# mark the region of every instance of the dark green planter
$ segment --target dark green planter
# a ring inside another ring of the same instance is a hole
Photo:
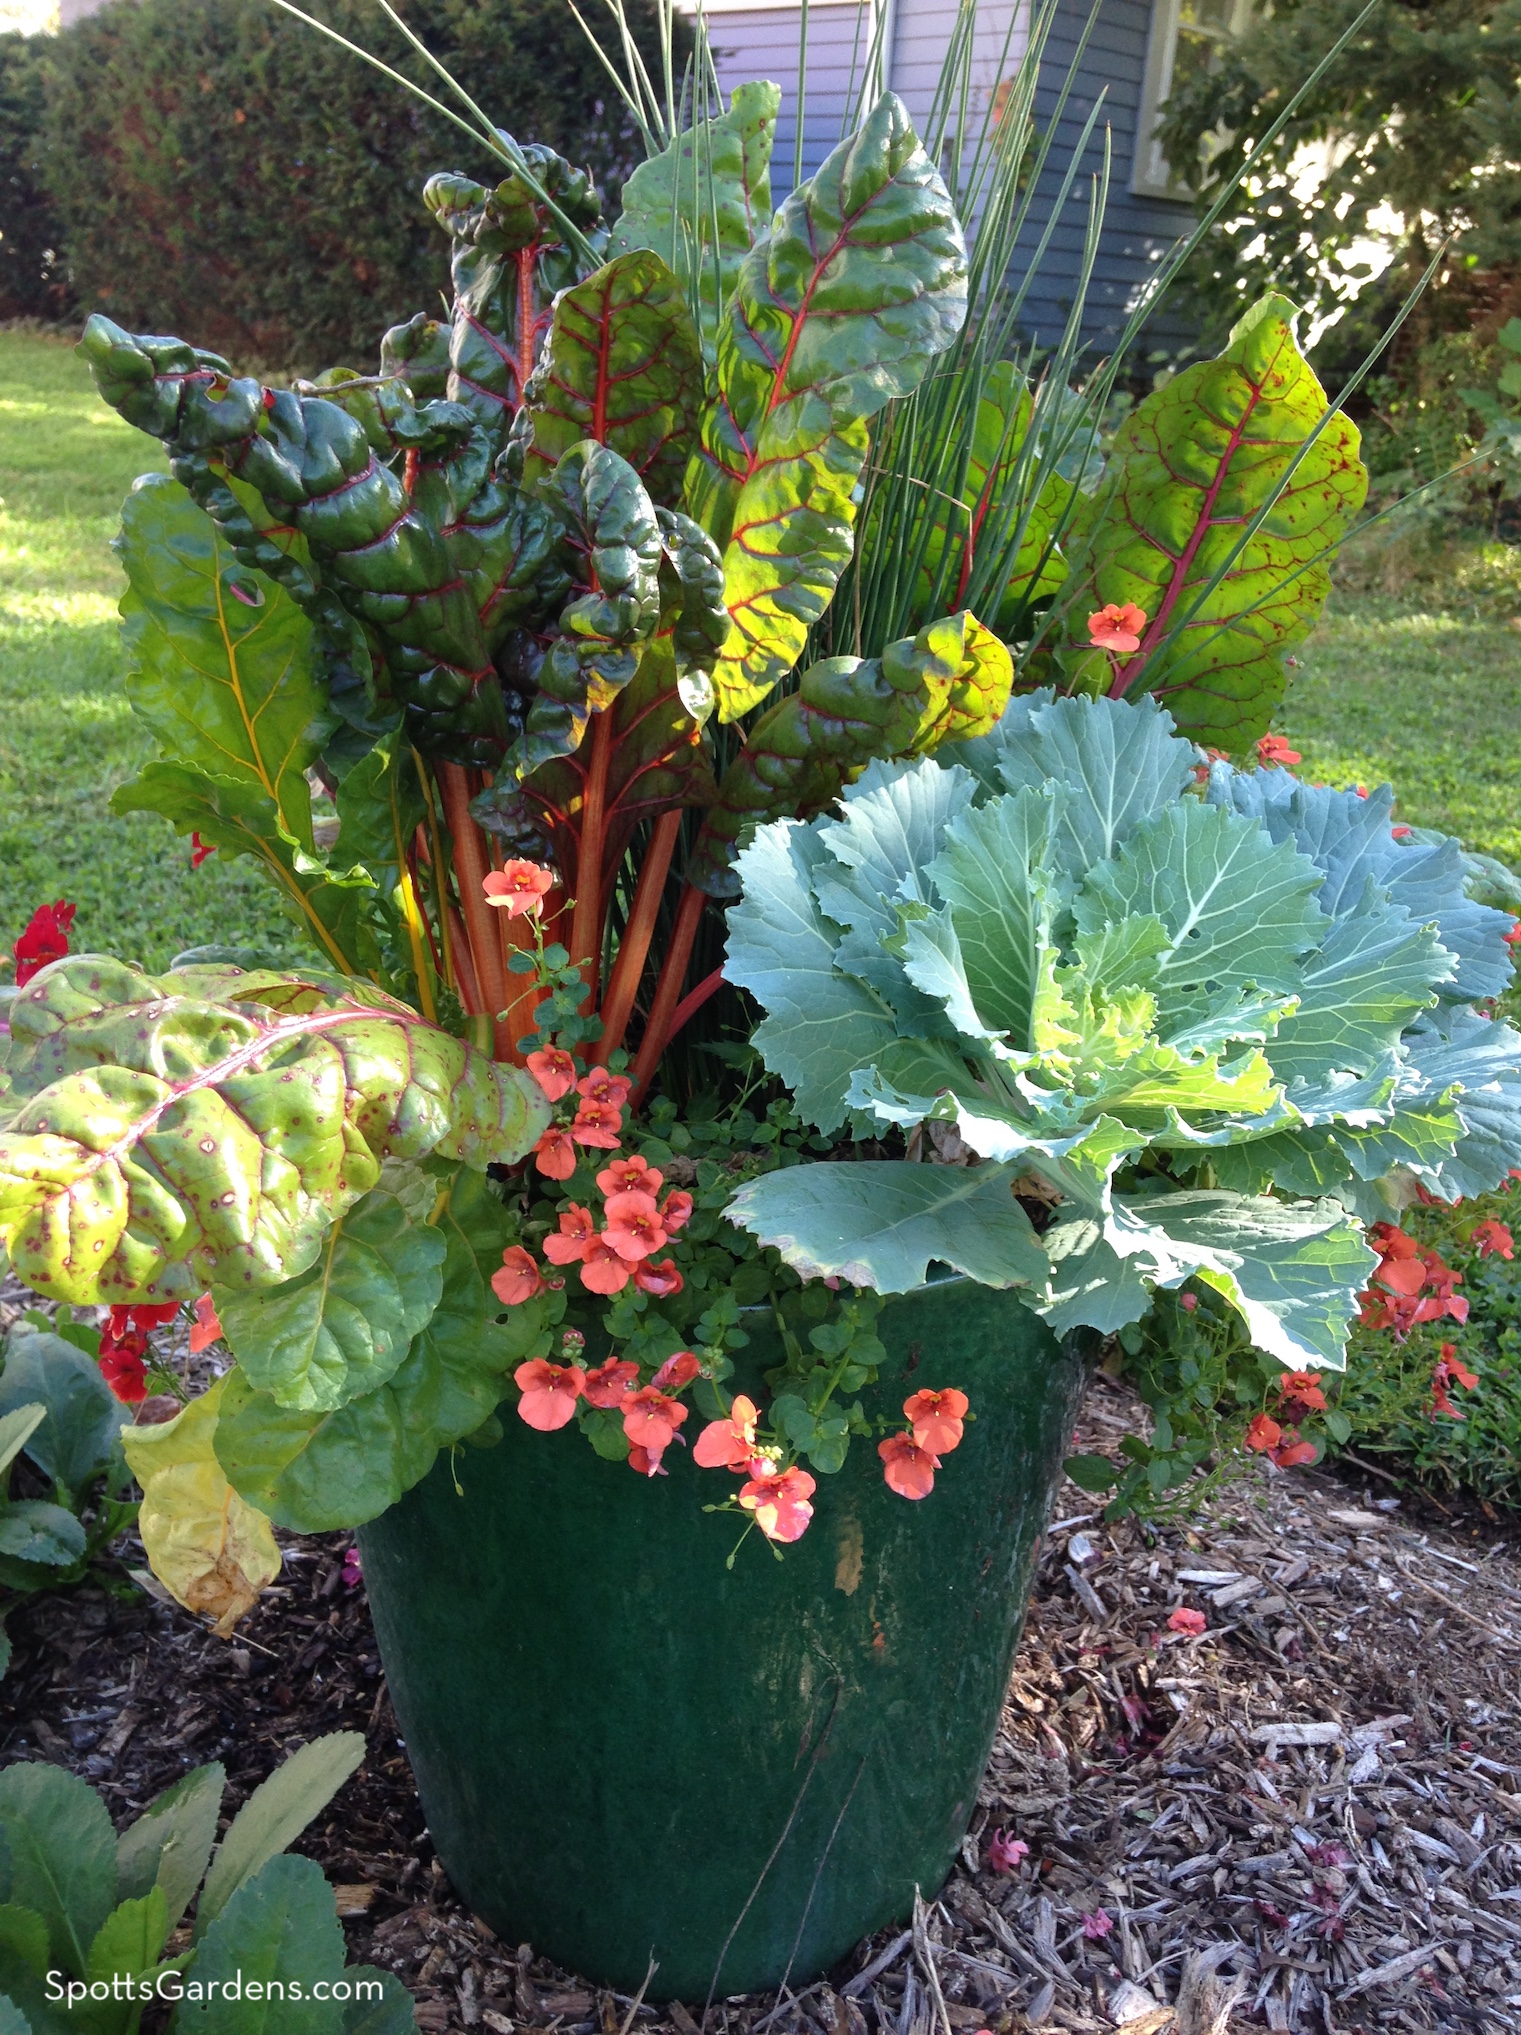
[[[541,1436],[507,1413],[500,1446],[458,1452],[361,1535],[366,1581],[393,1700],[438,1853],[459,1895],[509,1942],[523,1941],[590,1979],[632,1993],[657,1958],[650,1998],[694,2000],[806,1982],[941,1885],[967,1825],[999,1715],[1031,1583],[1033,1558],[1075,1409],[1082,1363],[1013,1298],[955,1278],[888,1303],[879,1327],[890,1356],[877,1391],[886,1410],[919,1386],[962,1386],[977,1416],[926,1500],[909,1503],[886,1490],[873,1446],[856,1441],[843,1472],[820,1480],[809,1532],[778,1561],[755,1533],[726,1570],[741,1522],[701,1510],[736,1484],[670,1449],[670,1476],[647,1481],[597,1456],[574,1428]],[[746,1370],[780,1361],[773,1330],[759,1312]]]

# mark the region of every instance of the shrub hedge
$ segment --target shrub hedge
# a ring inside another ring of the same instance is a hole
[[[14,290],[16,308],[43,312],[37,293],[58,282],[38,265],[42,247],[61,239],[74,311],[104,310],[130,329],[172,330],[199,343],[271,365],[370,364],[385,326],[435,304],[447,281],[446,244],[420,203],[425,176],[443,167],[489,178],[490,155],[359,59],[261,0],[116,0],[116,4],[12,58],[0,87],[0,251],[15,244],[34,296]],[[408,0],[408,21],[502,128],[547,142],[613,189],[641,154],[631,124],[562,0]],[[425,73],[372,0],[308,0],[309,11],[420,80]],[[657,42],[650,0],[634,0],[630,9],[648,60]]]

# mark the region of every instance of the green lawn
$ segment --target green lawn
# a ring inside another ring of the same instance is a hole
[[[125,425],[95,397],[87,372],[64,342],[0,331],[0,958],[38,902],[66,896],[79,904],[75,946],[106,948],[156,968],[185,946],[216,940],[289,948],[296,937],[257,871],[217,855],[192,874],[187,843],[154,816],[111,817],[109,795],[150,753],[122,698],[115,604],[123,582],[109,547],[120,500],[136,475],[160,462],[155,445]],[[1497,605],[1362,595],[1341,597],[1306,652],[1280,723],[1314,777],[1337,784],[1394,782],[1405,819],[1454,830],[1472,845],[1521,866],[1521,640]]]
[[[105,949],[157,969],[184,947],[222,939],[290,947],[294,936],[267,884],[252,867],[215,855],[192,874],[187,843],[155,815],[111,816],[109,796],[151,754],[152,744],[135,726],[122,693],[116,604],[124,579],[110,548],[121,499],[138,473],[164,465],[156,444],[125,424],[95,396],[88,372],[65,342],[0,331],[0,956],[7,962],[11,944],[37,904],[65,896],[78,904],[75,949]]]

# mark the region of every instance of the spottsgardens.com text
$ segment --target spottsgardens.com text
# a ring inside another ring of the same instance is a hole
[[[378,1978],[339,1979],[305,1984],[299,1980],[246,1978],[238,1971],[223,1979],[200,1978],[169,1969],[139,1976],[123,1973],[91,1982],[72,1979],[60,1971],[50,1971],[45,1979],[47,2001],[71,2009],[110,2002],[137,2004],[248,2000],[252,2002],[300,2002],[304,2001],[365,2002],[384,1999],[384,1983]]]

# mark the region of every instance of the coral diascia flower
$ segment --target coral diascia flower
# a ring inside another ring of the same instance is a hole
[[[610,1359],[588,1372],[583,1390],[588,1403],[597,1408],[615,1410],[622,1407],[628,1398],[637,1388],[639,1367],[635,1362],[625,1359]]]
[[[44,967],[67,956],[70,950],[68,936],[78,908],[72,903],[61,899],[52,904],[39,907],[13,946],[16,986],[24,986]]]
[[[562,1366],[537,1358],[524,1363],[515,1370],[514,1379],[520,1390],[519,1415],[531,1427],[544,1432],[554,1431],[568,1424],[575,1415],[577,1402],[586,1385],[586,1373],[578,1366]]]
[[[921,1390],[904,1402],[903,1410],[911,1425],[914,1441],[920,1449],[934,1456],[943,1456],[957,1447],[963,1438],[963,1422],[969,1407],[967,1396],[954,1387],[939,1391]]]
[[[768,1470],[757,1466],[753,1475],[741,1488],[737,1498],[741,1507],[753,1513],[756,1523],[769,1540],[787,1543],[795,1542],[802,1536],[812,1517],[813,1509],[809,1501],[816,1488],[816,1481],[810,1474],[795,1466],[781,1471]]]
[[[1285,737],[1273,734],[1261,736],[1255,746],[1259,764],[1271,766],[1284,766],[1296,764],[1302,761],[1301,752],[1294,751]]]
[[[521,1246],[513,1245],[504,1250],[502,1266],[492,1275],[490,1283],[497,1297],[504,1305],[513,1306],[524,1303],[544,1290],[544,1284],[539,1268],[529,1252]]]
[[[1137,651],[1148,619],[1146,612],[1134,603],[1116,604],[1110,603],[1088,617],[1089,639],[1091,646],[1120,655],[1129,655]]]
[[[537,1170],[548,1178],[562,1180],[570,1178],[575,1170],[578,1156],[569,1131],[557,1126],[553,1126],[543,1134],[535,1148],[535,1165]]]
[[[878,1453],[884,1464],[884,1476],[889,1488],[902,1497],[917,1500],[928,1496],[933,1488],[934,1476],[940,1465],[939,1457],[924,1448],[911,1435],[899,1433],[889,1436],[878,1444]]]
[[[580,1145],[615,1150],[618,1146],[622,1123],[622,1107],[610,1101],[583,1100],[570,1127],[570,1137]]]
[[[693,1448],[693,1461],[702,1467],[747,1470],[753,1457],[758,1410],[749,1398],[741,1394],[734,1397],[728,1417],[709,1422]]]
[[[668,1241],[653,1195],[638,1191],[609,1194],[605,1202],[605,1240],[622,1257],[632,1263],[651,1256]]]
[[[559,1231],[546,1237],[542,1246],[545,1257],[558,1266],[582,1261],[596,1239],[595,1223],[590,1210],[572,1202],[559,1212]]]
[[[628,1192],[642,1192],[652,1195],[656,1194],[663,1183],[663,1175],[638,1155],[624,1155],[619,1153],[596,1176],[596,1182],[605,1195]]]
[[[1505,1260],[1514,1260],[1514,1240],[1508,1227],[1496,1220],[1491,1219],[1480,1223],[1474,1230],[1471,1240],[1481,1257],[1496,1255]]]
[[[528,912],[539,913],[544,897],[557,880],[552,870],[526,860],[514,860],[506,863],[501,871],[488,873],[483,880],[486,902],[493,907],[504,909],[514,918]]]
[[[568,1093],[575,1084],[576,1078],[574,1057],[563,1048],[551,1046],[529,1053],[525,1065],[551,1102],[558,1101]]]

